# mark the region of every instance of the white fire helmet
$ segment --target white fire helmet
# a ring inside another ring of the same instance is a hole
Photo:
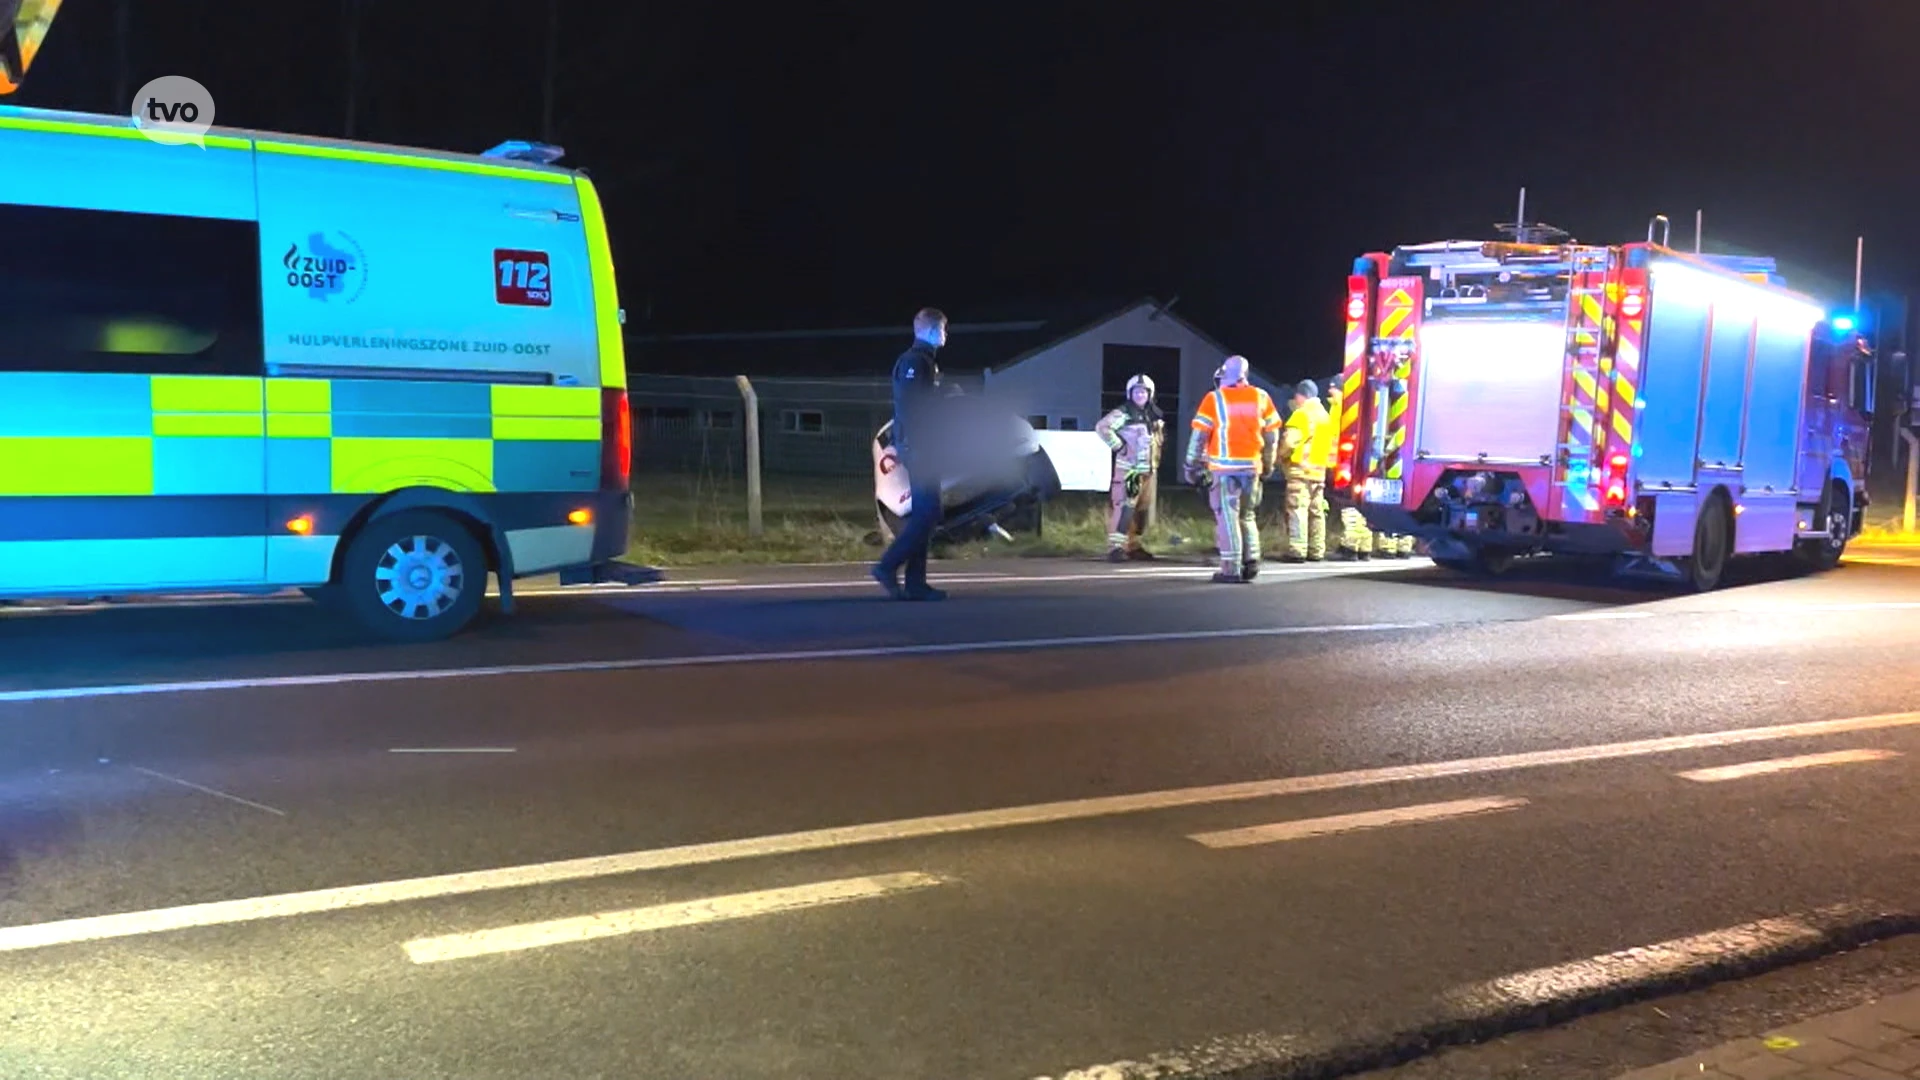
[[[1145,374],[1138,374],[1130,379],[1126,385],[1126,399],[1131,402],[1133,392],[1136,387],[1142,386],[1146,389],[1150,403],[1153,399],[1156,389],[1153,380]]]

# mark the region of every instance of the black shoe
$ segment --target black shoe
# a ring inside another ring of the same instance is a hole
[[[1330,557],[1332,561],[1347,562],[1356,561],[1362,557],[1349,549],[1339,549]]]
[[[1107,551],[1106,560],[1110,563],[1121,563],[1127,561],[1128,556],[1124,549],[1120,548],[1114,548]]]
[[[1309,563],[1317,563],[1327,561],[1325,555],[1311,555],[1306,557],[1306,561]]]
[[[940,601],[946,599],[947,595],[945,591],[925,585],[921,585],[917,587],[910,587],[903,591],[905,599],[912,601]]]
[[[1304,556],[1289,553],[1277,560],[1284,564],[1302,564],[1308,561]]]
[[[870,574],[873,578],[887,593],[890,597],[896,600],[906,598],[898,581],[877,565],[870,569]]]
[[[1250,561],[1242,563],[1241,578],[1242,581],[1251,581],[1257,577],[1261,564],[1257,561]]]
[[[1134,561],[1157,561],[1158,557],[1149,551],[1141,547],[1137,547],[1127,551],[1127,559]]]
[[[1224,570],[1216,572],[1211,579],[1213,583],[1223,584],[1234,583],[1243,583],[1243,578],[1237,574],[1231,574]]]

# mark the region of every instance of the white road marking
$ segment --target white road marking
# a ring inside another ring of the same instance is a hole
[[[642,596],[652,594],[686,592],[752,592],[794,590],[878,590],[871,578],[802,582],[743,582],[737,579],[671,579],[640,585],[611,582],[564,586],[531,586],[515,588],[515,598]],[[0,606],[0,619],[88,613],[108,609],[130,610],[271,605],[305,602],[306,598],[296,591],[261,595],[226,594],[128,599],[121,603]],[[978,571],[930,574],[929,581],[993,584],[1043,583],[1122,580],[1130,577],[1207,578],[1214,572],[1212,567],[1169,565],[1057,574],[1031,574]],[[1331,564],[1320,566],[1266,566],[1262,574],[1307,576],[1365,572],[1406,567],[1404,563],[1391,567],[1383,565]],[[794,567],[869,565],[845,563],[784,565]],[[486,595],[497,599],[499,592],[493,588]]]
[[[1612,987],[1696,970],[1704,963],[1757,952],[1770,952],[1819,940],[1823,932],[1799,915],[1753,921],[1700,934],[1509,975],[1453,990],[1447,996],[1453,1005],[1473,1011],[1495,1011],[1516,1007],[1534,1007],[1602,991]]]
[[[1527,805],[1525,798],[1487,797],[1392,808],[1380,810],[1290,821],[1211,832],[1192,834],[1188,838],[1210,848],[1233,848],[1314,837],[1339,833],[1429,822],[1514,809]]]
[[[1314,625],[978,641],[770,652],[737,653],[461,668],[347,672],[326,674],[67,687],[0,691],[0,704],[153,695],[529,675],[624,671],[749,664],[864,659],[1101,646],[1375,632],[1429,628],[1433,624],[1422,622]]]
[[[234,795],[230,793],[196,783],[168,774],[138,766],[130,766],[134,771],[215,797],[284,817],[286,813],[279,809]]]
[[[1485,757],[1101,797],[853,825],[584,858],[55,921],[0,928],[0,952],[349,909],[663,869],[1117,815],[1465,775],[1475,775],[1655,755],[1702,748],[1804,738],[1920,725],[1920,711],[1896,714],[1723,731]]]
[[[402,946],[412,963],[425,964],[581,942],[609,937],[717,922],[738,920],[809,908],[877,898],[944,884],[946,879],[925,873],[907,872],[845,879],[624,910],[412,940]]]
[[[517,749],[510,747],[425,747],[421,748],[390,748],[387,752],[397,754],[508,754],[515,753]]]
[[[1550,619],[1558,621],[1592,621],[1634,619],[1652,617],[1654,613],[1646,611],[1584,611],[1549,616]]]
[[[1118,1061],[1071,1070],[1057,1077],[1043,1076],[1035,1080],[1164,1080],[1179,1077],[1237,1075],[1256,1066],[1289,1059],[1296,1051],[1299,1042],[1293,1037],[1257,1032],[1243,1035],[1219,1038],[1196,1046],[1152,1055],[1144,1059]]]
[[[1863,762],[1877,761],[1901,756],[1898,751],[1879,749],[1857,749],[1764,760],[1717,767],[1704,768],[1676,773],[1677,777],[1698,782],[1719,782],[1800,769]]]
[[[1731,609],[1738,614],[1797,615],[1809,613],[1835,613],[1880,610],[1909,610],[1920,609],[1920,601],[1897,602],[1893,601],[1875,602],[1751,605]]]

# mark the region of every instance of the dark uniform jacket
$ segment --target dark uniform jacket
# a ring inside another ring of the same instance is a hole
[[[931,479],[935,468],[940,434],[937,429],[940,404],[939,373],[936,360],[937,348],[917,339],[897,360],[892,373],[893,419],[892,438],[895,451],[915,484]]]

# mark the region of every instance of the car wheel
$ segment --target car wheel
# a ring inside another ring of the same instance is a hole
[[[489,573],[484,550],[463,522],[443,513],[423,510],[402,512],[370,521],[353,540],[342,562],[340,588],[343,605],[366,630],[392,641],[417,642],[445,639],[467,627],[481,609]]]

